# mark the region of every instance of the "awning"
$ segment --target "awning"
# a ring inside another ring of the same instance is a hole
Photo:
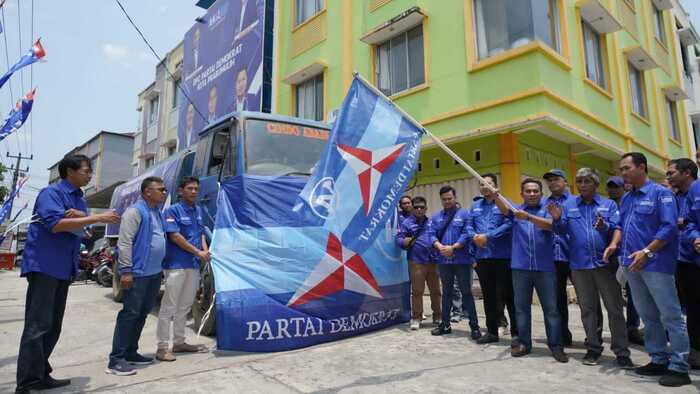
[[[296,85],[301,83],[310,78],[322,73],[325,69],[326,65],[320,62],[314,62],[307,66],[306,66],[299,70],[294,72],[283,79],[283,82],[292,85]]]
[[[583,0],[576,4],[580,7],[581,17],[595,30],[601,34],[605,34],[615,32],[621,30],[622,26],[599,0]]]
[[[660,67],[659,66],[654,59],[645,49],[640,46],[638,46],[626,50],[625,52],[630,63],[636,68],[641,71],[644,71]]]
[[[425,16],[419,7],[412,7],[375,28],[360,38],[360,41],[371,45],[375,45],[384,42],[393,37],[412,28],[421,24]]]

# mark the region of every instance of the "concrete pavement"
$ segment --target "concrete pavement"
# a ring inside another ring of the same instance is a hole
[[[516,360],[509,355],[509,336],[493,346],[477,346],[468,339],[468,329],[465,322],[454,325],[452,336],[431,337],[428,327],[414,333],[403,325],[354,338],[289,352],[257,354],[213,351],[201,354],[180,355],[174,363],[159,363],[139,369],[136,376],[118,377],[104,374],[110,348],[115,317],[121,306],[110,299],[110,290],[91,283],[71,285],[61,338],[51,358],[55,378],[73,378],[73,384],[65,389],[46,392],[192,393],[197,392],[299,393],[435,392],[439,393],[574,392],[648,393],[668,392],[654,380],[615,368],[613,354],[607,348],[600,365],[592,367],[580,364],[585,350],[580,345],[584,337],[577,306],[570,305],[570,327],[579,346],[566,351],[573,357],[568,364],[559,364],[551,358],[545,344],[542,314],[538,307],[533,308],[533,329],[536,342],[533,354]],[[16,360],[23,321],[23,311],[26,283],[16,272],[0,271],[0,370],[0,392],[13,392],[15,383]],[[155,351],[156,311],[148,319],[140,344],[143,354],[152,355]],[[695,393],[700,391],[700,373],[692,372],[694,385],[672,390],[678,393]],[[647,363],[648,357],[638,348],[633,348],[632,357],[636,364]],[[204,343],[214,349],[215,340],[204,337],[196,341],[190,328],[190,342]],[[478,301],[481,326],[485,326],[482,303]]]

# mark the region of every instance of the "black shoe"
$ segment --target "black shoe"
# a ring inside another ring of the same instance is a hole
[[[678,387],[691,384],[691,380],[688,373],[682,373],[671,370],[667,370],[669,371],[659,379],[659,384],[663,386],[672,387]]]
[[[552,355],[554,359],[558,362],[563,363],[568,363],[569,359],[568,355],[561,349],[554,349],[556,350],[552,350]]]
[[[480,338],[476,340],[476,344],[480,344],[481,345],[490,343],[494,343],[499,341],[499,337],[490,333],[487,333]]]
[[[656,364],[651,362],[646,365],[639,367],[635,369],[635,373],[639,375],[646,376],[660,376],[665,375],[668,371],[668,364]]]
[[[449,334],[453,331],[451,331],[451,327],[449,324],[441,323],[440,325],[432,330],[431,331],[431,335],[436,336],[444,335]]]
[[[530,349],[529,351],[524,345],[520,344],[519,344],[514,347],[511,348],[511,356],[514,357],[522,357],[530,353]]]
[[[601,356],[601,354],[589,350],[585,355],[582,361],[584,365],[593,366],[598,364],[599,359]]]
[[[616,360],[617,365],[623,369],[633,369],[636,367],[635,366],[630,357],[626,356],[618,356],[617,355]]]
[[[439,326],[439,325],[441,321],[439,320],[433,320],[432,325],[436,327]]]
[[[482,334],[479,328],[476,329],[471,331],[471,339],[476,341],[482,338]]]
[[[131,364],[132,365],[149,365],[154,363],[154,358],[141,355],[137,353],[131,356],[127,356],[126,359],[127,363]]]
[[[55,379],[48,375],[41,383],[37,385],[36,389],[41,390],[45,390],[62,387],[67,386],[71,384],[71,379]]]
[[[629,343],[641,346],[644,346],[644,340],[643,336],[639,330],[637,329],[632,329],[628,331],[628,339]]]

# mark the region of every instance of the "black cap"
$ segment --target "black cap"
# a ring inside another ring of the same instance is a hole
[[[556,177],[560,177],[566,179],[566,176],[563,170],[559,169],[553,169],[543,174],[543,179],[547,180],[549,178]]]
[[[606,184],[607,186],[618,187],[622,187],[624,186],[624,182],[622,178],[618,176],[613,176],[609,178]]]

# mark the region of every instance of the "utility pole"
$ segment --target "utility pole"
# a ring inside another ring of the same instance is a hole
[[[7,151],[7,157],[16,159],[16,165],[8,169],[13,172],[12,186],[11,195],[15,193],[21,169],[20,170],[21,160],[33,160],[33,153],[29,156],[22,156],[21,151],[18,156],[11,155]],[[11,201],[9,211],[11,218],[12,209],[14,201]],[[29,167],[28,165],[24,171],[25,173],[29,172]]]

